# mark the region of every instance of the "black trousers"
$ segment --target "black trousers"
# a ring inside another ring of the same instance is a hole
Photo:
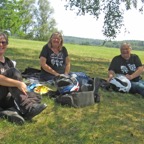
[[[0,86],[0,107],[4,109],[10,108],[11,107],[16,106],[19,111],[23,114],[26,113],[27,109],[28,109],[27,104],[29,103],[28,96],[23,94],[17,87],[12,87]],[[15,68],[11,68],[7,70],[6,70],[3,75],[9,78],[11,78],[17,80],[22,81],[22,77],[20,71],[19,71]],[[22,105],[23,102],[25,102],[25,105]],[[26,102],[24,101],[27,100]]]

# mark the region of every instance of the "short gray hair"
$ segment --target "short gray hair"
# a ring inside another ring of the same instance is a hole
[[[124,47],[124,46],[128,46],[131,50],[132,49],[131,44],[126,42],[124,43],[122,43],[120,47],[120,49]]]

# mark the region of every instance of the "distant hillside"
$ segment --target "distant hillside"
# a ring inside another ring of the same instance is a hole
[[[81,38],[78,37],[68,36],[64,36],[64,42],[67,43],[75,44],[84,45],[93,45],[98,46],[102,45],[108,47],[112,47],[119,48],[122,42],[129,42],[132,46],[133,49],[138,50],[144,50],[144,41],[131,40],[121,41],[106,41],[98,39]]]

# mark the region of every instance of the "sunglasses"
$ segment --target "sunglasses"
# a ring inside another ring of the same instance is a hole
[[[3,45],[7,45],[7,42],[5,41],[1,41],[0,43]]]

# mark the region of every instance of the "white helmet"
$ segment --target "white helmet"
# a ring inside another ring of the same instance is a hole
[[[111,85],[113,90],[121,92],[129,92],[129,91],[131,87],[131,82],[123,75],[117,75],[116,77],[111,79],[110,82]]]

